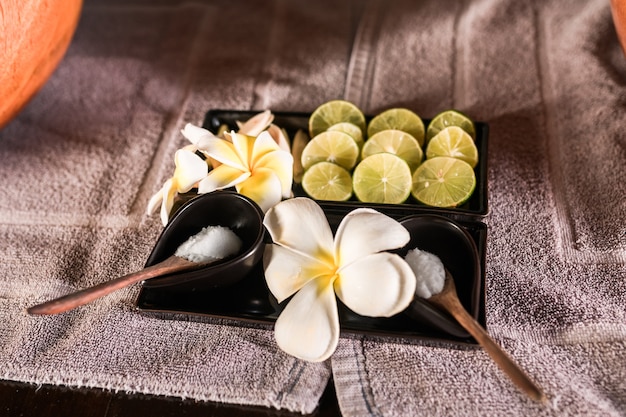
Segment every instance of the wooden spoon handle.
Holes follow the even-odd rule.
[[[544,403],[547,400],[545,395],[542,391],[526,374],[519,366],[488,334],[484,328],[469,314],[457,299],[453,300],[449,299],[446,308],[454,317],[478,342],[491,357],[494,361],[510,378],[513,382],[531,398],[536,401]]]
[[[163,261],[139,271],[105,282],[96,285],[28,308],[27,312],[32,315],[51,315],[65,312],[88,303],[111,293],[117,290],[137,282],[166,274],[190,269],[197,268],[199,264],[187,260],[176,256],[171,256]]]

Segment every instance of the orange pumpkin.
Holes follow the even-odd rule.
[[[622,47],[623,52],[626,54],[626,0],[612,0],[610,1],[612,16],[618,38]]]
[[[61,60],[69,45],[79,19],[82,0],[1,0],[0,43],[0,128],[15,116],[45,83]]]

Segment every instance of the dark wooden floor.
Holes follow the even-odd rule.
[[[155,396],[118,393],[94,389],[73,389],[46,385],[40,386],[8,381],[0,381],[0,417],[58,417],[62,416],[83,417],[135,417],[139,416],[162,417],[207,417],[211,416],[220,417],[283,417],[302,416],[301,414],[260,407],[250,407],[184,400]],[[310,416],[319,417],[336,417],[340,416],[333,384],[331,380],[321,399],[319,408]]]

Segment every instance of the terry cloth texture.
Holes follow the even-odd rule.
[[[242,404],[256,404],[305,413],[313,412],[332,373],[343,416],[469,415],[501,416],[626,415],[626,132],[626,60],[618,43],[607,0],[556,0],[521,2],[513,0],[336,1],[210,1],[86,0],[77,32],[64,59],[45,87],[15,120],[0,132],[0,255],[4,261],[0,278],[0,379],[102,388]],[[409,107],[426,119],[453,107],[489,124],[489,206],[486,260],[486,323],[488,331],[547,392],[548,405],[535,404],[518,391],[482,350],[471,346],[345,335],[331,360],[315,365],[290,358],[277,348],[271,330],[231,323],[157,319],[134,311],[139,284],[64,315],[30,318],[24,311],[29,306],[142,268],[162,228],[159,217],[145,215],[146,203],[172,173],[174,151],[186,143],[179,130],[188,122],[201,124],[207,109],[311,111],[323,102],[338,98],[350,99],[369,115],[390,107]]]

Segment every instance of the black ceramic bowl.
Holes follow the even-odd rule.
[[[241,194],[229,191],[216,191],[216,192],[200,195],[186,202],[176,213],[163,230],[146,263],[146,267],[162,261],[174,254],[177,248],[191,236],[197,234],[203,228],[209,226],[222,226],[230,228],[242,241],[242,250],[236,255],[210,264],[192,271],[168,275],[147,280],[142,284],[147,288],[167,287],[170,291],[203,291],[231,285],[244,278],[262,258],[264,247],[264,238],[263,213],[256,203]]]
[[[416,248],[429,252],[438,256],[454,278],[460,300],[466,309],[474,318],[478,318],[481,292],[481,265],[479,253],[475,243],[470,234],[457,222],[439,215],[420,214],[404,218],[399,221],[410,232],[410,242],[398,252],[403,258],[409,250]],[[404,312],[408,316],[459,337],[469,337],[468,333],[447,314],[435,308],[425,300],[416,295],[414,300]]]

